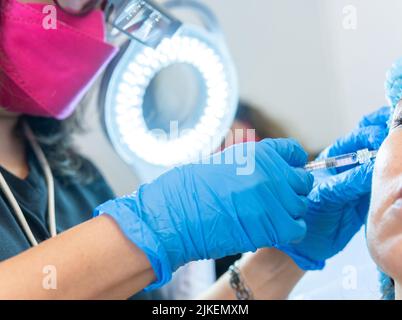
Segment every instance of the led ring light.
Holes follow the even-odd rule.
[[[225,47],[222,35],[218,31],[215,20],[209,11],[202,5],[196,1],[189,1],[183,4],[190,6],[204,15],[204,22],[209,25],[209,33],[197,26],[183,25],[176,35],[171,38],[165,38],[157,48],[153,49],[134,42],[130,43],[128,47],[113,69],[106,90],[102,90],[104,106],[104,112],[106,128],[112,143],[118,152],[127,162],[132,164],[139,160],[155,166],[168,167],[196,160],[207,153],[211,153],[217,149],[231,126],[237,107],[237,83],[233,65]],[[167,138],[163,138],[148,127],[144,117],[143,106],[146,91],[154,77],[164,69],[175,64],[187,64],[198,70],[205,85],[205,101],[201,108],[201,113],[192,127],[177,135],[170,133]],[[168,7],[173,7],[175,2],[170,2]]]

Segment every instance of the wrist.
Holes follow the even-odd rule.
[[[291,259],[279,250],[270,248],[271,249],[262,249],[253,254],[246,254],[238,263],[239,273],[244,286],[248,288],[254,299],[265,300],[286,299],[293,288],[302,277],[304,273]],[[232,289],[230,284],[231,280],[230,272],[227,272],[204,294],[199,298],[210,300],[237,300],[236,291]]]
[[[246,285],[251,291],[255,299],[286,299],[291,291],[303,276],[306,273],[298,267],[289,256],[282,252],[273,248],[262,249],[253,254],[246,254],[239,262],[239,268]]]
[[[140,205],[137,201],[139,196],[133,195],[129,197],[124,197],[109,201],[97,207],[94,212],[95,217],[104,214],[112,218],[126,237],[130,241],[145,254],[151,266],[156,277],[156,281],[144,289],[147,291],[159,288],[169,282],[172,276],[173,270],[168,254],[162,242],[151,226],[144,219],[146,214],[140,210]]]
[[[326,260],[322,260],[314,259],[307,257],[299,252],[295,251],[292,249],[286,248],[282,248],[281,246],[280,250],[284,252],[287,256],[289,256],[296,265],[301,269],[305,271],[313,271],[320,270],[324,269],[326,262]]]

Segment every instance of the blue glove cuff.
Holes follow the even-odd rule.
[[[300,268],[305,271],[313,271],[320,270],[324,269],[325,265],[325,261],[316,261],[302,256],[293,251],[293,250],[286,247],[281,247],[277,248],[279,249],[288,255],[298,266]]]
[[[128,239],[132,242],[141,250],[145,253],[155,273],[157,280],[146,288],[143,291],[148,291],[160,288],[172,279],[172,271],[166,251],[159,239],[148,225],[139,217],[140,212],[137,208],[135,196],[131,196],[109,201],[96,208],[93,214],[96,217],[102,214],[107,214],[113,218]]]

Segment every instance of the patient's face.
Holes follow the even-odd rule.
[[[391,132],[381,148],[376,161],[375,172],[373,178],[372,199],[368,224],[368,229],[367,238],[371,254],[380,267],[390,276],[394,278],[397,282],[402,282],[402,103],[400,103],[396,110]]]

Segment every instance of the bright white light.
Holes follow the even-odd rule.
[[[138,157],[151,164],[167,167],[196,160],[200,155],[205,155],[205,150],[212,152],[211,148],[212,142],[217,136],[222,135],[222,124],[226,117],[233,112],[233,97],[230,93],[230,87],[227,71],[223,57],[204,41],[191,36],[177,35],[171,38],[165,38],[156,49],[145,47],[131,60],[120,76],[119,83],[111,104],[115,107],[113,130],[117,131],[119,142],[123,142],[128,149]],[[192,65],[199,71],[203,79],[207,91],[205,104],[201,109],[203,113],[194,127],[178,137],[172,137],[166,132],[167,137],[162,137],[149,130],[145,121],[143,111],[143,102],[146,91],[151,81],[162,69],[177,63],[184,63]]]

